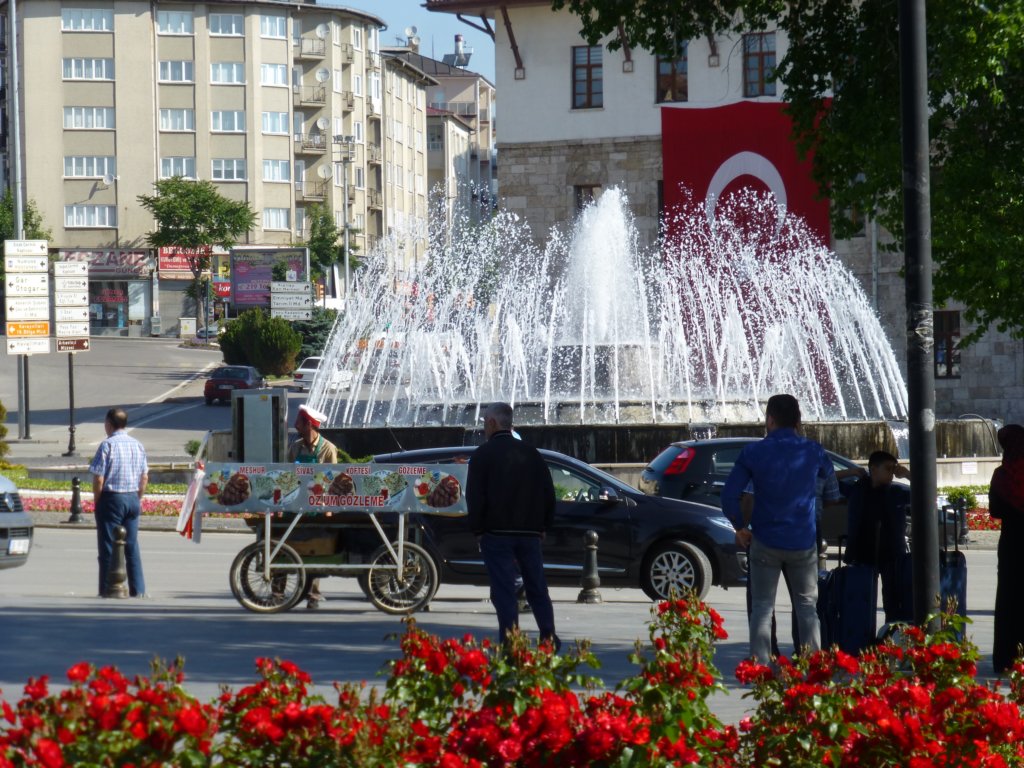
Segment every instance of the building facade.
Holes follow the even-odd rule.
[[[426,90],[434,82],[402,61],[391,71],[378,43],[383,20],[369,13],[308,3],[260,2],[182,3],[174,2],[22,0],[18,5],[21,108],[21,165],[25,198],[33,201],[53,235],[51,247],[90,262],[93,332],[135,335],[177,332],[177,316],[189,313],[180,268],[161,273],[161,261],[145,241],[154,224],[137,196],[152,193],[155,180],[176,176],[211,180],[225,197],[246,202],[258,213],[258,225],[239,244],[286,245],[300,243],[309,234],[307,212],[314,204],[328,207],[340,228],[348,224],[354,251],[365,253],[387,234],[395,218],[426,216]],[[124,286],[110,287],[111,269],[131,276]]]
[[[786,55],[786,36],[771,30],[750,34],[722,35],[688,41],[671,60],[625,46],[611,53],[604,45],[591,46],[579,36],[580,21],[567,11],[555,12],[541,0],[427,0],[428,10],[456,14],[462,21],[489,33],[495,41],[496,85],[502,96],[502,131],[498,145],[500,205],[523,215],[538,234],[568,226],[583,205],[611,185],[626,189],[640,235],[650,243],[656,240],[664,207],[665,159],[674,153],[701,153],[701,146],[669,146],[662,133],[662,109],[700,110],[747,101],[783,102],[786,94],[769,77],[776,61]],[[963,316],[963,307],[953,305],[935,311],[935,361],[937,416],[949,419],[971,414],[1010,421],[1024,421],[1024,345],[993,329],[967,349],[958,349],[959,338],[972,330]],[[830,245],[863,286],[904,369],[906,357],[906,318],[902,255],[880,248],[889,236],[867,221],[860,235]]]

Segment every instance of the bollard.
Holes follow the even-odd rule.
[[[581,581],[582,588],[577,599],[577,603],[593,604],[602,602],[602,598],[598,590],[600,583],[597,555],[598,535],[594,530],[589,530],[584,534],[585,551],[584,566]]]
[[[72,478],[72,493],[70,509],[70,516],[66,523],[73,524],[85,522],[82,513],[80,483],[78,476]]]
[[[127,531],[123,526],[119,526],[114,529],[115,540],[113,544],[103,597],[110,598],[129,598],[125,553],[125,548],[127,536]]]

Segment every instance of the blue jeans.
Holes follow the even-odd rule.
[[[119,526],[123,526],[127,531],[125,555],[129,593],[132,597],[145,594],[145,586],[138,542],[139,519],[141,512],[141,502],[137,493],[124,493],[102,492],[96,504],[95,517],[97,529],[99,573],[99,594],[104,596],[111,555],[115,539],[114,530]]]
[[[537,536],[507,536],[484,533],[480,539],[480,548],[490,581],[490,597],[496,611],[499,625],[499,638],[503,641],[511,629],[518,627],[518,606],[516,580],[521,574],[528,601],[538,626],[541,640],[553,640],[555,636],[554,613],[544,574],[541,539]]]
[[[771,620],[774,609],[779,577],[785,565],[802,647],[812,652],[820,649],[820,628],[817,613],[818,554],[817,545],[805,550],[785,550],[768,547],[760,543],[755,535],[750,549],[749,568],[752,607],[749,626],[751,655],[765,664],[771,657]]]

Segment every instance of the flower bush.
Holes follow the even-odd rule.
[[[945,616],[948,627],[932,635],[912,626],[856,658],[837,650],[817,652],[795,662],[780,657],[772,666],[743,661],[735,674],[746,685],[757,709],[737,727],[722,724],[709,708],[708,698],[722,683],[711,661],[715,641],[726,638],[719,615],[693,598],[664,602],[652,610],[648,643],[639,642],[631,658],[639,671],[610,691],[584,669],[598,667],[586,641],[560,655],[517,634],[501,647],[472,638],[442,639],[421,630],[409,619],[383,689],[337,684],[334,703],[310,692],[310,676],[289,661],[257,659],[257,682],[203,704],[184,691],[180,660],[171,665],[155,664],[152,676],[129,680],[116,670],[79,663],[68,669],[69,688],[53,694],[46,678],[30,679],[16,705],[1,703],[0,768],[11,766],[292,766],[438,766],[448,768],[495,766],[594,766],[624,768],[663,766],[857,766],[861,767],[1014,766],[1024,765],[1024,661],[1014,665],[1005,691],[975,681],[977,652],[970,644],[955,640],[964,620]]]

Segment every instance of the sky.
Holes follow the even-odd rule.
[[[381,32],[381,44],[385,46],[398,45],[405,40],[404,29],[409,26],[417,27],[416,35],[421,38],[420,53],[431,58],[441,60],[445,54],[454,52],[454,35],[459,32],[464,36],[466,49],[474,49],[468,69],[482,75],[493,84],[495,80],[494,63],[494,43],[488,35],[459,21],[454,14],[429,12],[420,4],[425,0],[330,0],[328,4],[363,10],[383,19],[389,28]]]

